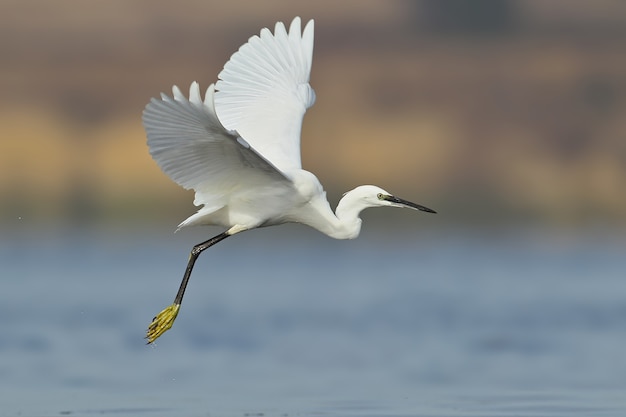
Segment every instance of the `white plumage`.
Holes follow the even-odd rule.
[[[191,83],[188,98],[174,85],[172,98],[162,93],[161,99],[152,99],[144,111],[143,119],[151,155],[165,173],[183,188],[195,190],[194,204],[202,207],[178,227],[203,224],[225,226],[225,232],[194,247],[174,304],[160,313],[149,327],[147,338],[150,343],[171,327],[177,313],[196,258],[204,250],[229,236],[253,228],[291,222],[306,224],[334,238],[349,239],[357,237],[361,227],[360,211],[369,207],[384,206],[407,207],[428,212],[435,212],[430,209],[395,197],[379,187],[368,185],[358,187],[346,193],[333,214],[322,186],[315,175],[301,168],[300,137],[303,117],[306,111],[315,101],[315,94],[309,83],[312,59],[314,23],[309,21],[302,32],[300,18],[296,17],[287,30],[282,22],[277,23],[273,34],[267,29],[262,29],[259,36],[253,36],[232,56],[218,76],[218,83],[209,85],[203,100],[198,83]]]
[[[315,94],[309,83],[313,52],[314,21],[309,21],[301,34],[300,18],[295,18],[291,24],[288,33],[282,23],[276,23],[274,36],[268,29],[261,30],[260,35],[251,37],[230,59],[219,74],[216,86],[215,104],[220,121],[226,128],[235,130],[243,137],[259,152],[281,170],[300,169],[300,136],[303,117],[307,109],[315,103]]]

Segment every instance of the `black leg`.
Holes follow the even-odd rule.
[[[182,304],[182,299],[194,266],[195,262],[198,257],[203,251],[225,239],[231,235],[226,232],[224,232],[206,241],[196,245],[192,248],[184,275],[177,294],[173,303],[178,305]]]
[[[190,277],[196,260],[203,251],[232,235],[226,231],[206,241],[194,246],[191,251],[187,266],[181,283],[173,304],[167,307],[154,317],[152,322],[149,326],[145,337],[148,341],[148,344],[152,343],[166,331],[172,327],[173,323],[177,316]]]

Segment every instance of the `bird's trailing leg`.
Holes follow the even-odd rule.
[[[177,294],[173,303],[164,309],[153,318],[153,320],[149,326],[145,337],[148,344],[152,343],[165,332],[171,328],[178,314],[186,288],[196,260],[200,254],[205,250],[223,240],[233,234],[231,229],[218,235],[206,241],[196,245],[192,248],[186,269]]]

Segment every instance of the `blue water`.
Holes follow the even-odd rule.
[[[334,241],[304,228],[290,227],[255,231],[226,240],[200,257],[175,326],[151,347],[142,338],[151,318],[174,299],[190,247],[216,230],[202,229],[174,234],[159,231],[53,234],[39,239],[9,233],[0,239],[0,416],[110,415],[136,416],[625,416],[626,404],[626,239],[589,235],[561,237],[538,234],[406,234],[395,243],[385,231],[370,232],[356,241]]]

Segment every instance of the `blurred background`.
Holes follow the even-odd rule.
[[[255,1],[0,0],[0,393],[0,415],[278,415],[499,415],[623,415],[626,408],[626,279],[626,2],[619,0],[575,0]],[[144,105],[176,83],[184,92],[193,80],[207,88],[229,58],[248,38],[277,21],[290,22],[295,15],[315,20],[315,47],[311,81],[318,100],[305,116],[302,137],[303,166],[318,175],[334,208],[342,193],[360,184],[375,183],[401,197],[438,210],[437,216],[397,209],[368,210],[360,239],[339,242],[297,225],[254,231],[217,245],[199,259],[176,325],[150,348],[141,339],[152,317],[173,299],[191,246],[220,231],[198,227],[173,234],[176,225],[195,211],[192,194],[170,181],[150,158],[141,121]]]
[[[626,7],[622,1],[549,1],[482,0],[471,3],[451,0],[288,3],[280,1],[257,3],[188,1],[177,3],[159,1],[56,2],[3,0],[1,5],[0,72],[0,188],[2,228],[27,223],[30,228],[74,224],[177,222],[195,211],[190,193],[180,189],[161,173],[148,154],[140,114],[149,99],[178,85],[185,90],[194,79],[205,87],[215,80],[225,61],[248,37],[279,20],[288,22],[296,15],[317,20],[312,83],[319,100],[305,117],[302,146],[304,167],[318,175],[334,205],[344,191],[364,182],[378,184],[397,194],[440,210],[436,228],[461,224],[470,226],[535,225],[568,228],[623,229],[626,219]]]

